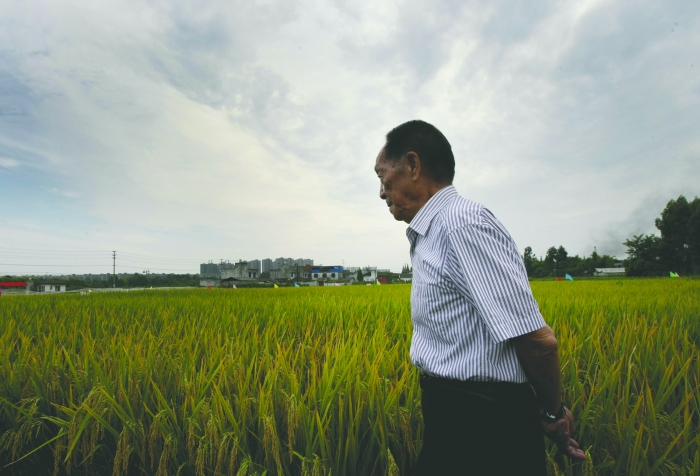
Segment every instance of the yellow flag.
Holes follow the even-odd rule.
[[[277,284],[273,284],[273,285],[276,290],[278,287],[278,285]]]

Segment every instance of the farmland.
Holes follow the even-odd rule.
[[[408,474],[420,448],[422,428],[417,374],[409,363],[410,322],[409,285],[293,289],[157,291],[66,296],[8,297],[0,298],[0,462],[2,474],[225,475],[363,475]],[[609,475],[700,475],[700,365],[700,281],[663,279],[618,280],[532,283],[545,320],[554,328],[560,343],[566,400],[579,425],[578,439],[590,457],[588,462],[571,466],[549,445],[550,474],[562,474]]]

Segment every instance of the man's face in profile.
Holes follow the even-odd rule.
[[[410,175],[410,169],[407,164],[405,157],[394,160],[386,158],[384,148],[382,148],[377,157],[375,165],[375,171],[380,180],[380,198],[386,202],[391,213],[397,221],[404,221],[408,224],[414,215],[408,208],[412,201],[410,200],[413,195],[412,191],[414,184]]]

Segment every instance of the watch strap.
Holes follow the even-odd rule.
[[[542,419],[546,420],[549,423],[553,423],[563,418],[565,406],[564,407],[563,401],[559,409],[556,414],[552,414],[546,411],[542,414]]]

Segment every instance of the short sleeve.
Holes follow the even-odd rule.
[[[478,224],[469,224],[453,230],[449,234],[450,252],[454,268],[454,285],[473,303],[495,341],[499,342],[538,330],[546,325],[533,296],[523,263],[515,244],[502,226],[488,211],[484,210],[484,220]]]

